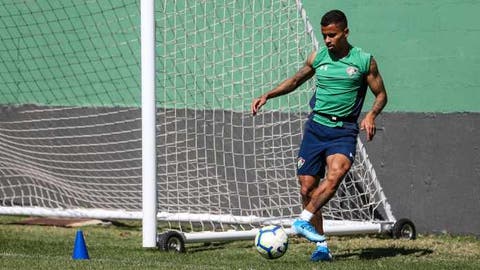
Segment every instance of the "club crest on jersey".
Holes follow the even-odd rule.
[[[297,160],[297,169],[299,169],[304,165],[305,161],[302,157],[299,157]]]
[[[356,67],[350,66],[346,68],[346,72],[350,77],[356,74],[357,72],[358,74],[358,69]]]

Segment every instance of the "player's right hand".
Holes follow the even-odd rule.
[[[251,106],[251,111],[253,116],[255,116],[259,110],[266,102],[267,101],[265,96],[261,96],[261,97],[253,99]]]

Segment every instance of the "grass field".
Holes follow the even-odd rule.
[[[139,222],[115,222],[111,225],[99,225],[82,227],[90,256],[89,260],[71,260],[76,228],[71,228],[17,224],[26,217],[0,216],[0,269],[7,269],[276,269],[410,269],[480,269],[480,240],[472,236],[428,235],[419,235],[418,240],[396,240],[379,236],[334,237],[329,238],[329,245],[333,252],[335,261],[331,263],[313,263],[308,260],[313,246],[302,239],[291,237],[288,253],[278,260],[266,260],[256,253],[252,241],[239,241],[227,243],[199,244],[187,245],[187,253],[169,253],[141,247],[141,228]]]

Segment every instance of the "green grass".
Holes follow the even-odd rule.
[[[115,225],[82,227],[91,260],[76,261],[71,258],[76,229],[59,227],[23,225],[16,224],[22,217],[1,216],[0,221],[0,269],[276,269],[372,269],[480,269],[480,241],[473,236],[427,235],[420,235],[417,240],[395,240],[378,236],[330,237],[329,245],[333,252],[335,261],[331,263],[313,263],[308,260],[313,246],[302,239],[291,237],[288,253],[277,260],[267,260],[258,255],[253,246],[253,241],[238,241],[226,243],[214,243],[209,245],[197,244],[187,245],[187,252],[182,254],[142,248],[141,229],[138,222],[122,222]]]

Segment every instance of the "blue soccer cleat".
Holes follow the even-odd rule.
[[[315,250],[312,254],[311,257],[311,261],[317,262],[320,261],[332,261],[332,255],[328,247],[324,246],[317,246]]]
[[[322,242],[326,240],[325,236],[319,234],[310,222],[304,220],[298,219],[296,219],[292,224],[292,228],[294,232],[298,235],[304,236],[306,239],[312,242]]]

